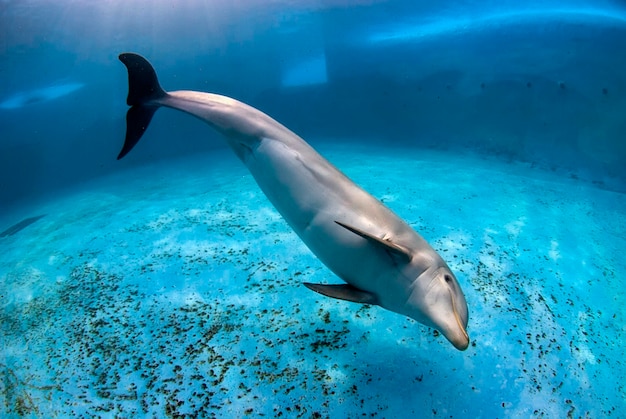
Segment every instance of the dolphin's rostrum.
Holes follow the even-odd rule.
[[[231,98],[214,94],[191,91],[166,92],[160,86],[154,69],[147,60],[137,54],[125,53],[119,57],[128,69],[129,85],[126,139],[118,158],[124,157],[137,143],[145,131],[155,111],[162,106],[178,109],[199,118],[224,135],[229,145],[248,168],[264,193],[297,234],[321,261],[346,283],[337,285],[305,284],[308,288],[326,296],[361,303],[374,304],[409,317],[438,330],[459,350],[465,350],[470,343],[467,332],[468,308],[462,291],[454,275],[438,253],[413,229],[379,201],[355,184],[293,132],[257,109]]]

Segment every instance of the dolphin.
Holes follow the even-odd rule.
[[[249,170],[264,193],[299,237],[318,258],[345,283],[341,284],[303,284],[308,288],[325,296],[360,303],[376,305],[411,318],[441,332],[458,350],[465,350],[470,343],[467,332],[468,310],[464,295],[456,278],[440,255],[412,228],[379,201],[353,182],[297,135],[264,113],[244,103],[222,95],[192,91],[164,91],[151,64],[142,56],[132,53],[123,53],[118,58],[127,67],[129,86],[126,138],[118,160],[128,154],[141,138],[158,108],[164,106],[188,113],[207,123],[224,136],[228,144]]]
[[[1,102],[0,103],[0,108],[5,109],[15,109],[38,103],[45,102],[65,96],[84,87],[84,83],[73,82],[75,83],[60,83],[38,89],[17,93]]]

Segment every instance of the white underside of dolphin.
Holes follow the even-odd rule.
[[[463,350],[469,346],[469,338],[466,332],[468,313],[466,301],[457,280],[444,261],[430,245],[407,224],[379,201],[351,181],[302,139],[279,123],[260,111],[234,99],[219,95],[192,91],[165,92],[159,85],[155,71],[144,58],[135,54],[120,54],[120,60],[128,67],[129,87],[126,141],[118,159],[126,155],[141,138],[155,111],[162,106],[184,111],[204,121],[223,134],[229,145],[248,168],[267,197],[302,240],[321,261],[346,283],[337,285],[305,284],[308,288],[327,296],[362,303],[374,304],[409,317],[438,330],[458,349]]]

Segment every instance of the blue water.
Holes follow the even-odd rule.
[[[626,407],[625,371],[626,179],[626,9],[618,2],[445,2],[279,2],[226,6],[220,2],[187,2],[183,5],[138,2],[56,3],[6,1],[0,10],[2,56],[0,94],[0,216],[0,319],[0,402],[5,417],[157,417],[185,415],[213,417],[623,417]],[[431,329],[384,309],[328,299],[306,289],[301,283],[337,281],[293,233],[219,136],[199,121],[168,109],[158,111],[142,142],[124,160],[116,161],[125,131],[127,75],[116,54],[136,50],[154,63],[164,88],[209,91],[235,97],[263,110],[302,136],[341,170],[401,216],[433,245],[456,273],[469,305],[470,349],[461,353]]]

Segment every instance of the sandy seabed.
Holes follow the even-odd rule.
[[[267,200],[243,165],[227,150],[127,171],[94,181],[59,196],[0,215],[1,229],[28,217],[46,215],[12,235],[0,238],[1,351],[0,358],[0,399],[4,417],[335,417],[340,418],[375,417],[620,417],[626,410],[626,369],[624,358],[626,327],[626,196],[521,164],[507,164],[490,159],[419,150],[322,145],[319,150],[350,177],[397,212],[441,253],[458,277],[469,304],[471,347],[460,353],[439,334],[411,320],[378,308],[328,299],[306,289],[301,282],[340,282],[311,254]]]

